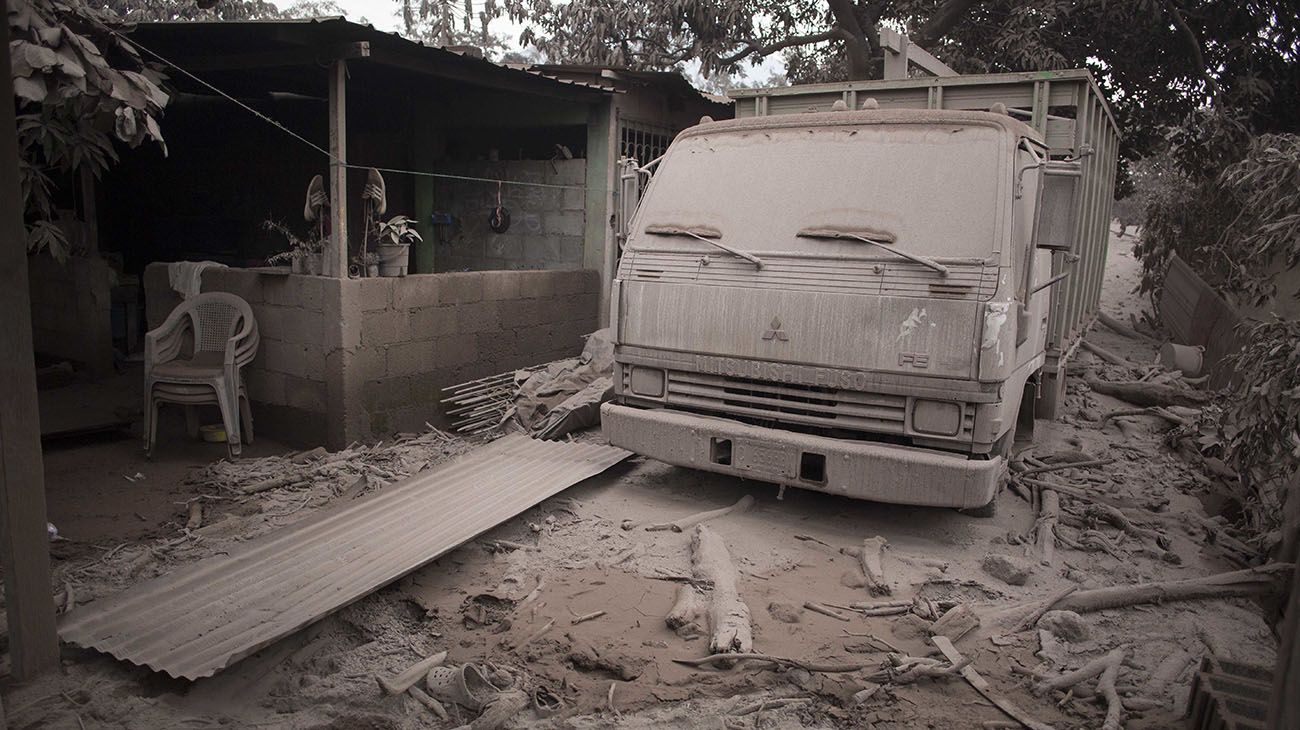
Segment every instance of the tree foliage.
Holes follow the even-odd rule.
[[[126,22],[165,21],[229,21],[287,19],[346,15],[341,7],[331,0],[299,0],[282,9],[274,3],[267,0],[218,0],[214,2],[205,0],[100,0],[100,5]]]
[[[159,67],[146,61],[115,31],[116,17],[106,11],[92,9],[79,0],[9,0],[10,52],[16,103],[20,185],[24,195],[29,250],[46,250],[60,260],[69,254],[67,239],[53,221],[55,214],[54,192],[56,180],[70,178],[72,173],[85,169],[97,177],[116,159],[115,140],[133,148],[147,141],[164,144],[158,120],[169,99],[161,87],[165,77]]]
[[[1239,110],[1247,127],[1262,132],[1293,129],[1300,121],[1300,76],[1296,59],[1300,24],[1292,0],[967,0],[669,0],[635,3],[611,0],[487,0],[482,13],[488,19],[504,15],[524,25],[519,44],[538,48],[551,62],[603,64],[660,70],[695,61],[704,76],[733,76],[777,53],[783,56],[789,81],[798,83],[879,77],[884,64],[878,33],[884,27],[907,31],[914,41],[962,73],[971,73],[1089,67],[1103,86],[1125,131],[1124,156],[1134,158],[1161,145],[1165,129],[1210,104]],[[457,0],[399,0],[409,22],[440,14]]]

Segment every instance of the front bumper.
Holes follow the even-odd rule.
[[[675,465],[699,469],[863,499],[903,504],[965,508],[982,507],[994,498],[1003,466],[1002,457],[980,460],[918,448],[844,440],[743,424],[735,421],[668,410],[639,409],[608,402],[601,409],[602,431],[611,444]]]

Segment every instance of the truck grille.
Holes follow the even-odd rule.
[[[623,257],[620,275],[623,280],[767,289],[813,289],[822,292],[983,301],[991,299],[998,285],[998,267],[979,264],[948,265],[949,275],[945,277],[921,265],[908,262],[840,261],[821,261],[814,259],[772,259],[759,271],[747,262],[711,255],[709,266],[701,265],[702,253],[628,252]]]
[[[877,434],[904,435],[908,399],[903,396],[855,391],[680,371],[668,371],[665,401],[669,406],[727,416],[750,423],[772,422],[804,431],[812,429],[845,430]],[[969,436],[973,425],[973,409],[965,408],[960,436]]]

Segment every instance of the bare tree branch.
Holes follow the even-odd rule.
[[[1171,0],[1166,0],[1165,4],[1171,16],[1176,27],[1180,30],[1186,41],[1199,75],[1206,84],[1213,101],[1217,102],[1218,94],[1218,87],[1217,83],[1206,66],[1201,42],[1196,34],[1186,21],[1179,6]]]
[[[731,55],[720,57],[716,61],[720,65],[728,65],[737,62],[750,55],[755,55],[761,58],[791,47],[814,44],[830,40],[837,37],[838,26],[834,26],[825,32],[800,36],[794,36],[773,44],[763,45],[755,41],[748,39],[743,40],[745,47]]]
[[[911,38],[914,42],[923,47],[937,43],[941,39],[964,19],[970,10],[977,5],[981,4],[985,0],[948,0],[935,13]]]

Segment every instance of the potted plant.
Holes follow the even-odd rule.
[[[278,253],[268,258],[267,262],[274,265],[290,263],[292,273],[297,274],[320,275],[323,244],[315,230],[308,233],[305,238],[297,235],[282,222],[267,219],[263,225],[266,230],[282,235],[290,245],[289,250]]]
[[[380,259],[377,253],[368,251],[361,254],[355,259],[361,276],[371,278],[379,276],[379,267]]]
[[[413,226],[415,221],[405,216],[397,215],[387,221],[378,222],[376,233],[376,253],[378,257],[379,275],[386,277],[405,276],[408,268],[409,247],[412,242],[421,242],[422,238]]]

